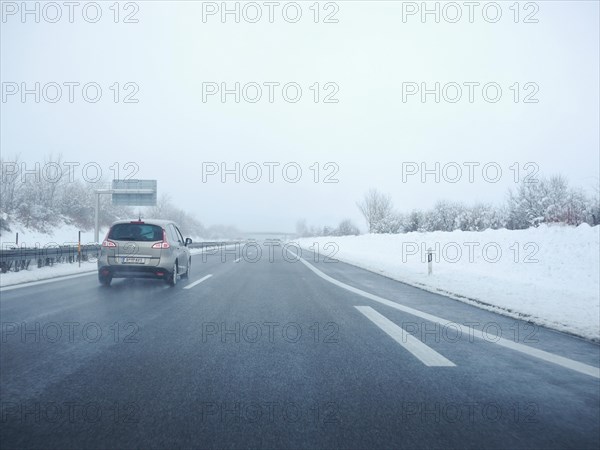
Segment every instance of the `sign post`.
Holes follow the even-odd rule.
[[[155,206],[157,199],[157,180],[148,180],[128,179],[126,180],[112,180],[112,189],[98,189],[94,191],[96,195],[95,222],[95,230],[94,237],[96,243],[99,243],[99,220],[100,198],[100,194],[112,194],[112,205],[133,206]]]

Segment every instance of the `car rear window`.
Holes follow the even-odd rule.
[[[163,231],[160,226],[148,224],[143,224],[125,223],[123,224],[117,224],[112,226],[109,233],[108,238],[115,240],[140,241],[161,241],[163,238]]]

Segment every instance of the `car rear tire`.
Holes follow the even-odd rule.
[[[183,278],[188,279],[189,277],[191,265],[191,258],[190,258],[187,265],[186,272],[180,276]]]
[[[174,286],[177,284],[178,274],[178,267],[176,262],[173,268],[167,281],[168,284],[173,287]]]
[[[109,287],[112,281],[112,276],[108,275],[98,275],[98,277],[99,281],[102,286]]]

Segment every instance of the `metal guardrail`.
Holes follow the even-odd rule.
[[[194,249],[210,247],[217,247],[221,246],[238,244],[240,242],[234,241],[205,241],[201,242],[193,242],[187,246],[190,247],[188,248]]]
[[[90,257],[97,257],[100,249],[100,245],[82,245],[79,253],[77,245],[69,245],[61,246],[55,245],[55,246],[28,248],[17,248],[0,251],[0,272],[5,273],[11,270],[17,272],[21,270],[28,269],[33,261],[36,261],[38,267],[51,266],[57,263],[68,262],[88,261]]]
[[[81,252],[78,251],[77,245],[71,245],[59,246],[55,246],[28,248],[16,248],[4,250],[0,250],[0,272],[5,273],[11,270],[15,272],[28,269],[35,260],[38,268],[45,266],[51,266],[58,263],[73,263],[81,261],[88,261],[92,258],[97,258],[100,250],[100,245],[81,245]],[[189,248],[201,248],[222,246],[237,243],[235,242],[228,242],[216,241],[214,242],[194,242],[189,245]]]

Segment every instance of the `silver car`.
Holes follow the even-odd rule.
[[[191,257],[188,245],[193,241],[189,238],[184,239],[177,225],[172,221],[147,219],[149,220],[118,221],[112,224],[108,233],[102,244],[98,264],[98,272],[99,282],[105,286],[109,286],[113,278],[162,278],[173,287],[180,277],[185,278],[189,277],[191,265]]]

